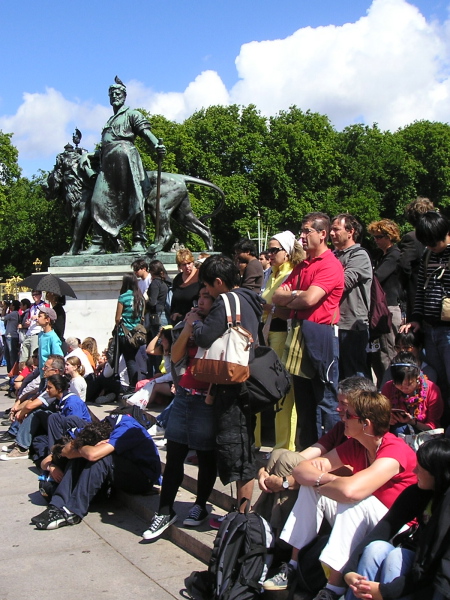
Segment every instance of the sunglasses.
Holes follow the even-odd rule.
[[[267,251],[268,254],[274,254],[276,255],[279,251],[283,251],[284,249],[280,247],[275,247],[271,248],[268,248]]]
[[[379,240],[384,238],[388,236],[385,235],[375,235],[372,237],[376,240]]]
[[[360,418],[358,415],[354,415],[350,414],[348,410],[346,410],[344,414],[345,419],[348,420],[360,420]]]

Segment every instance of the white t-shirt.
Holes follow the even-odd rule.
[[[84,401],[86,401],[87,384],[83,376],[78,376],[70,380],[69,391],[77,395]]]

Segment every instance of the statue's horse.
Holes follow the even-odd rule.
[[[148,254],[153,254],[159,251],[166,249],[171,240],[172,234],[170,223],[171,218],[191,233],[199,235],[204,242],[207,250],[213,250],[213,242],[210,229],[203,222],[217,215],[224,205],[225,194],[218,186],[208,181],[185,175],[162,172],[161,177],[160,218],[159,236],[148,249]],[[212,213],[197,218],[193,212],[187,187],[190,183],[209,187],[220,193],[221,201]],[[147,210],[156,223],[156,205],[157,171],[147,172],[152,188],[146,202]]]

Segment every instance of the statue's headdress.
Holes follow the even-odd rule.
[[[123,91],[126,95],[126,88],[125,84],[121,81],[119,77],[116,74],[115,79],[115,84],[112,84],[109,88],[109,92],[113,89],[119,89]]]

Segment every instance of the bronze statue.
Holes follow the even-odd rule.
[[[125,106],[126,87],[116,76],[115,83],[109,89],[109,95],[114,114],[107,122],[103,129],[100,153],[100,171],[94,189],[91,201],[91,212],[94,224],[93,242],[87,253],[103,253],[105,232],[117,242],[117,250],[124,250],[120,237],[120,230],[131,222],[133,229],[133,243],[132,252],[146,252],[145,201],[150,192],[150,184],[137,149],[134,143],[136,136],[140,136],[152,146],[161,158],[166,152],[164,145],[160,144],[151,131],[149,122],[140,112]],[[87,163],[90,159],[90,154],[82,158],[82,163]]]
[[[115,252],[121,252],[125,250],[120,234],[122,228],[131,222],[133,229],[133,245],[131,252],[154,254],[159,251],[169,249],[172,236],[170,221],[171,217],[190,232],[199,235],[204,242],[206,250],[214,250],[210,229],[202,221],[214,217],[223,207],[225,197],[223,191],[211,182],[180,174],[162,173],[160,169],[161,160],[166,151],[164,145],[150,132],[150,124],[140,112],[124,106],[126,91],[124,84],[116,77],[116,83],[109,88],[109,94],[114,113],[103,128],[101,148],[94,153],[90,153],[78,147],[83,135],[77,128],[72,138],[76,148],[68,143],[64,152],[58,155],[53,171],[49,174],[45,191],[48,198],[63,197],[74,221],[73,240],[68,254],[81,254],[84,239],[92,222],[92,244],[83,254],[104,254],[108,248]],[[221,196],[221,203],[211,214],[198,218],[193,213],[187,188],[187,184],[199,184],[216,190]],[[138,134],[154,147],[158,155],[158,171],[145,172],[134,141]],[[155,241],[147,248],[145,208],[149,213],[156,225]]]
[[[96,170],[81,168],[80,159],[87,151],[77,147],[81,140],[81,132],[77,129],[73,137],[76,148],[69,144],[65,146],[64,152],[57,155],[55,166],[48,176],[47,181],[42,187],[47,198],[51,199],[59,197],[63,199],[67,212],[73,223],[73,238],[68,254],[77,254],[81,251],[83,242],[91,223],[90,208],[90,202],[97,174]]]
[[[204,242],[206,250],[213,250],[213,242],[210,229],[203,221],[213,218],[224,207],[225,193],[216,185],[208,181],[185,175],[162,172],[161,177],[160,222],[159,235],[149,247],[146,253],[150,255],[162,250],[169,250],[172,234],[170,223],[171,218],[190,232],[199,235]],[[197,218],[193,212],[190,201],[187,184],[195,184],[209,187],[220,193],[221,201],[212,213]],[[151,191],[147,201],[147,209],[154,222],[156,221],[156,187],[157,171],[152,171],[147,173],[151,184]]]

